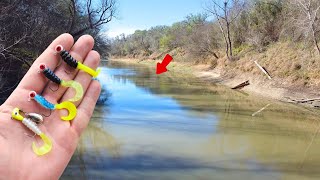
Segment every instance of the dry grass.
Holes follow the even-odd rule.
[[[284,87],[299,89],[306,88],[315,89],[320,87],[320,66],[319,55],[317,55],[315,51],[308,49],[302,49],[300,44],[284,43],[283,42],[274,44],[269,47],[263,52],[250,51],[240,56],[239,60],[235,62],[230,62],[225,58],[219,59],[218,64],[219,67],[222,68],[224,73],[229,74],[237,75],[242,74],[246,74],[249,76],[263,77],[264,75],[256,66],[254,63],[255,60],[269,71],[274,80],[278,82],[278,84]]]

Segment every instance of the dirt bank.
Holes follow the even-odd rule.
[[[320,95],[317,91],[319,83],[313,85],[307,83],[313,82],[309,79],[303,82],[299,79],[292,80],[292,76],[298,76],[295,74],[287,74],[286,77],[278,75],[286,71],[287,66],[283,69],[275,69],[270,68],[272,78],[271,80],[258,68],[254,62],[255,59],[260,59],[259,63],[263,66],[269,65],[266,60],[251,55],[249,60],[244,57],[236,62],[229,62],[225,59],[219,59],[216,66],[213,69],[212,64],[198,64],[183,62],[173,62],[166,68],[170,71],[166,73],[191,74],[209,82],[222,84],[231,87],[233,87],[249,79],[250,85],[243,88],[242,90],[248,93],[254,93],[266,97],[286,102],[297,103],[291,100],[305,100],[320,97]],[[161,59],[156,60],[144,59],[145,60],[129,58],[112,58],[111,61],[120,61],[126,63],[138,63],[156,68],[156,63],[161,61]],[[320,103],[320,100],[314,100],[301,103],[300,104],[313,107],[318,107]],[[299,64],[293,61],[292,63]],[[297,65],[293,67],[299,66]]]

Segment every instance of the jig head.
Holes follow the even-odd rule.
[[[92,76],[92,77],[96,78],[99,74],[101,71],[102,70],[98,68],[96,71],[85,65],[75,59],[70,55],[68,51],[64,50],[63,46],[61,45],[57,45],[55,48],[55,52],[60,54],[61,58],[70,66],[76,69],[78,69],[86,72]]]
[[[35,154],[39,155],[40,156],[44,155],[51,151],[52,147],[52,143],[49,137],[48,137],[39,129],[40,128],[36,125],[37,124],[28,118],[23,117],[20,113],[20,112],[19,108],[15,108],[12,112],[12,119],[20,121],[33,132],[38,135],[39,135],[42,140],[44,143],[41,147],[37,147],[37,146],[34,141],[32,144],[32,148]],[[31,113],[28,115],[33,114]],[[32,116],[34,115],[30,115]]]
[[[43,96],[39,95],[34,91],[31,91],[29,94],[29,100],[32,99],[33,99],[37,102],[42,106],[45,108],[52,110],[58,109],[59,110],[63,109],[67,109],[69,114],[67,115],[69,116],[62,116],[61,119],[67,121],[73,120],[75,117],[77,113],[77,109],[75,105],[72,103],[68,101],[65,101],[61,103],[57,104],[53,104],[46,100]]]
[[[81,84],[77,82],[72,80],[68,81],[61,80],[58,76],[54,74],[55,73],[44,64],[40,64],[39,67],[39,72],[41,72],[50,80],[58,85],[60,85],[66,87],[71,87],[75,89],[75,93],[76,92],[74,97],[70,99],[68,99],[68,101],[75,102],[79,100],[83,97],[83,89]]]

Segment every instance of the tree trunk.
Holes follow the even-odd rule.
[[[227,23],[227,35],[228,39],[229,53],[229,54],[231,58],[233,54],[232,51],[232,44],[230,32],[230,25],[228,21]]]
[[[231,57],[232,57],[232,45],[230,31],[230,23],[228,19],[228,16],[227,11],[228,7],[227,6],[228,4],[225,0],[224,7],[224,15],[226,23],[227,33],[227,46],[229,51],[228,52],[228,58]]]
[[[219,18],[218,17],[218,21],[220,29],[220,30],[224,38],[226,45],[226,54],[229,60],[229,49],[228,40],[225,33],[222,25]]]
[[[69,21],[71,21],[69,29],[69,31],[67,32],[71,33],[71,32],[74,28],[75,23],[76,9],[75,1],[73,0],[71,0],[71,4],[69,6],[71,16],[71,20]]]
[[[319,55],[320,55],[320,49],[317,38],[315,32],[315,28],[313,23],[312,26],[312,30],[313,40],[316,47]]]

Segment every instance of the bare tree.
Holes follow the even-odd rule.
[[[70,24],[68,32],[70,32],[74,29],[76,17],[76,4],[75,0],[70,0],[68,7],[70,15],[70,21],[69,25]]]
[[[300,13],[300,15],[296,21],[299,28],[302,28],[302,30],[305,34],[306,37],[311,36],[313,42],[320,56],[320,53],[319,41],[320,23],[319,14],[320,4],[319,0],[295,0],[292,2],[295,6],[299,7]]]
[[[231,28],[232,23],[235,21],[240,14],[241,13],[244,6],[244,2],[240,0],[224,0],[223,4],[222,5],[218,3],[220,1],[216,0],[210,0],[211,3],[207,5],[207,6],[206,10],[214,16],[216,17],[218,23],[226,45],[226,54],[229,59],[233,56],[232,49]]]
[[[87,0],[86,2],[85,15],[86,19],[85,22],[82,22],[81,28],[76,31],[71,33],[72,35],[77,36],[78,36],[91,29],[93,30],[98,28],[102,25],[107,23],[110,22],[115,15],[116,9],[116,0],[101,0],[99,4],[98,2],[91,0]],[[72,9],[76,8],[74,0],[72,0],[70,6],[70,11],[72,15],[75,11]],[[73,19],[72,22],[74,22]]]
[[[185,29],[187,29],[187,33],[185,36],[185,40],[184,45],[188,52],[189,51],[192,56],[197,57],[201,57],[202,60],[205,56],[211,55],[215,57],[217,59],[219,58],[216,52],[218,48],[218,39],[216,35],[216,34],[220,32],[216,32],[216,28],[212,28],[212,23],[210,23],[206,20],[208,16],[206,15],[208,14],[199,14],[195,15],[191,14],[186,17],[186,20],[183,21],[185,25]]]

